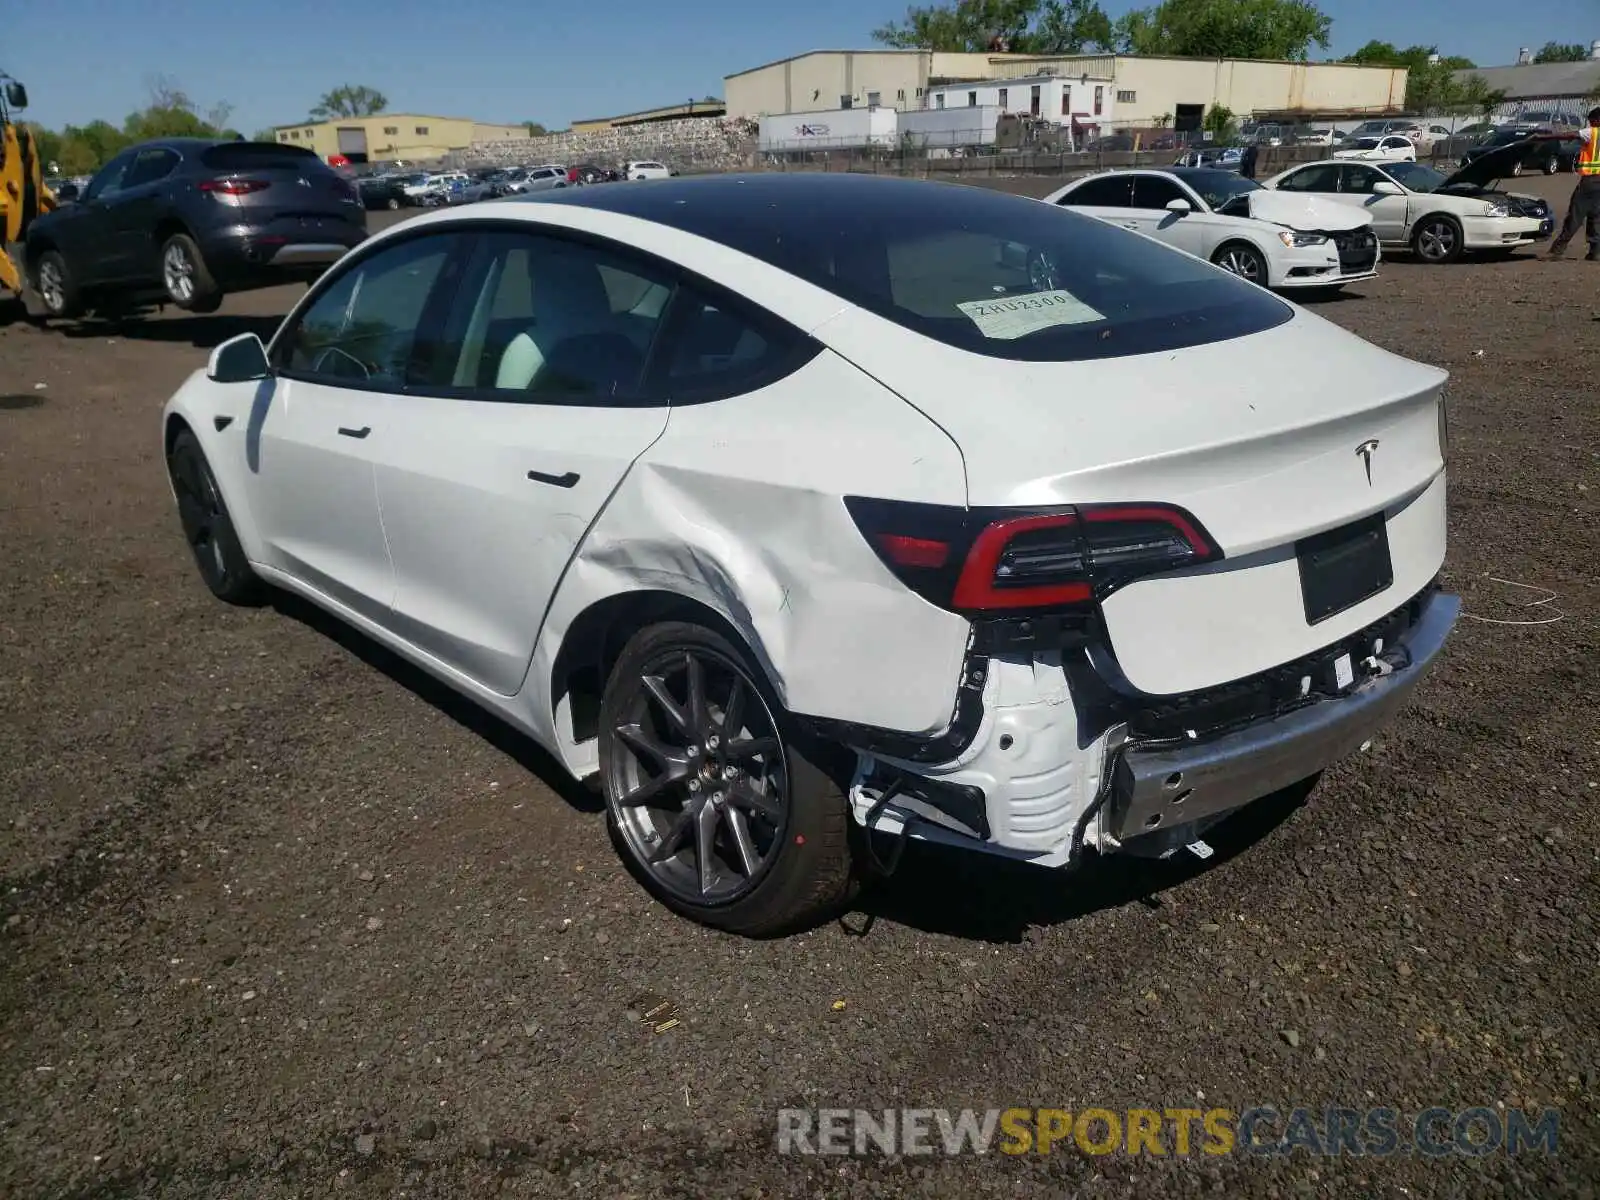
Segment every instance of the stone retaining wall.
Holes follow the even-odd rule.
[[[688,118],[589,133],[568,132],[522,140],[480,142],[455,157],[457,166],[506,166],[552,162],[566,165],[589,164],[616,169],[629,160],[656,160],[679,172],[726,171],[748,166],[753,162],[758,128],[755,122],[739,119]]]

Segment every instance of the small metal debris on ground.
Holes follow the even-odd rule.
[[[843,999],[838,999],[833,1002],[831,1006],[832,1010],[836,1012],[844,1011],[846,1007],[846,1001]]]
[[[662,1034],[681,1024],[677,1005],[670,1000],[650,995],[642,995],[629,1002],[628,1011],[630,1017],[651,1026],[655,1034]]]

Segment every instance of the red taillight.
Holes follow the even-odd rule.
[[[905,584],[939,606],[970,613],[1008,613],[1086,606],[1133,579],[1219,559],[1222,553],[1191,515],[1168,504],[1091,505],[1041,511],[971,510],[852,498],[846,500],[849,511],[880,557]]]
[[[232,196],[244,195],[263,190],[270,186],[268,182],[259,180],[227,178],[201,181],[199,185],[200,190],[211,193]]]

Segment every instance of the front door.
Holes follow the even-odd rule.
[[[395,435],[374,448],[378,494],[395,570],[394,629],[410,642],[484,687],[506,696],[520,690],[546,610],[565,570],[591,525],[638,457],[662,434],[669,413],[663,398],[645,389],[645,362],[674,284],[672,277],[618,249],[570,241],[545,233],[493,231],[480,235],[446,318],[433,364],[384,428]]]
[[[159,278],[159,247],[154,233],[164,209],[168,179],[181,162],[176,151],[162,147],[148,147],[138,151],[118,190],[107,201],[110,248],[120,278],[153,282]]]
[[[445,231],[403,240],[359,260],[338,274],[274,342],[273,357],[277,374],[270,394],[251,416],[246,450],[253,497],[268,562],[375,622],[387,622],[394,599],[394,574],[378,504],[374,460],[403,435],[397,416],[406,402],[401,390],[416,357],[432,347],[432,338],[418,335],[457,278],[460,261],[452,256],[462,239]]]
[[[1130,214],[1140,231],[1169,245],[1192,254],[1204,256],[1202,215],[1200,202],[1171,177],[1160,174],[1139,174],[1134,176],[1133,205]],[[1166,206],[1175,200],[1183,200],[1191,205],[1191,211],[1184,215],[1170,211]]]
[[[113,217],[110,206],[132,166],[138,152],[130,149],[116,156],[92,178],[77,202],[63,207],[52,221],[54,238],[78,284],[92,286],[120,278],[113,234]]]
[[[1350,163],[1340,166],[1340,199],[1359,206],[1373,217],[1373,232],[1380,242],[1390,243],[1403,242],[1407,237],[1408,211],[1409,203],[1407,194],[1396,196],[1377,193],[1374,189],[1379,182],[1392,182],[1386,174],[1365,164]]]

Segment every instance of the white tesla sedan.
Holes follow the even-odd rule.
[[[1046,202],[1075,209],[1148,236],[1209,261],[1256,284],[1271,288],[1334,292],[1348,284],[1375,277],[1379,251],[1369,214],[1312,197],[1291,197],[1265,190],[1261,184],[1218,169],[1173,167],[1157,169],[1111,171],[1078,179],[1045,197]]]
[[[1395,356],[1209,264],[1077,213],[981,189],[866,176],[814,174],[667,180],[652,188],[585,188],[418,217],[374,236],[316,281],[265,347],[253,334],[224,342],[164,408],[162,438],[179,516],[205,583],[224,601],[249,602],[268,584],[301,594],[533,736],[576,778],[598,778],[617,845],[657,896],[694,919],[751,935],[789,929],[838,908],[885,838],[929,839],[1061,867],[1094,853],[1203,853],[1207,825],[1354,752],[1396,713],[1446,639],[1459,605],[1435,583],[1445,553],[1444,372]]]
[[[1426,262],[1440,264],[1456,261],[1468,251],[1506,251],[1550,237],[1556,217],[1548,201],[1540,197],[1502,192],[1496,187],[1528,150],[1522,142],[1478,158],[1448,176],[1424,165],[1408,162],[1378,164],[1325,161],[1298,166],[1264,181],[1265,187],[1279,193],[1315,198],[1370,215],[1377,238],[1385,245],[1410,249]]]

